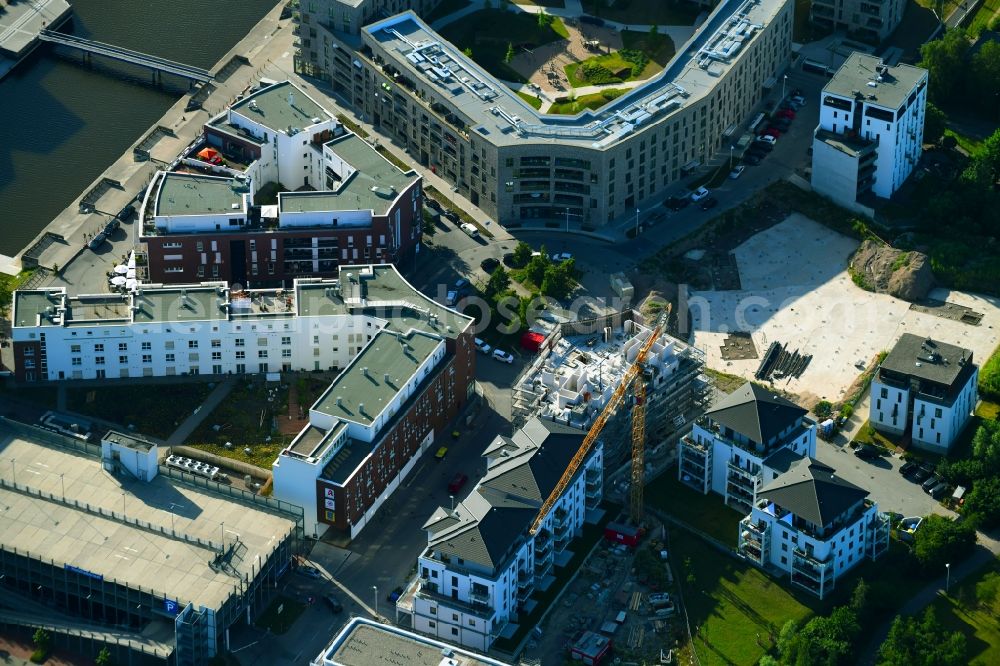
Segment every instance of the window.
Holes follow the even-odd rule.
[[[941,408],[935,408],[935,418],[941,418],[943,413]]]
[[[290,358],[292,354],[291,353],[291,349],[283,349],[282,348],[281,353],[282,358]]]
[[[458,636],[459,633],[458,628],[454,627],[452,627],[451,630],[452,635],[454,636]]]
[[[174,341],[170,340],[172,341],[166,341],[164,347],[167,350],[173,350],[174,348]]]
[[[102,343],[97,343],[96,345],[95,343],[94,351],[100,353],[100,352],[104,352],[104,344]]]
[[[73,357],[75,358],[72,358],[71,365],[74,366],[81,366],[82,362],[81,358],[77,357]]]
[[[189,340],[188,343],[188,348],[191,349],[197,349],[199,345],[197,340]]]
[[[152,362],[152,355],[150,354],[143,354],[142,357],[142,363],[147,364],[153,363]]]
[[[259,358],[263,359],[268,358],[268,350],[264,349],[258,351],[258,358]]]
[[[281,344],[284,345],[291,345],[291,338],[288,336],[283,336],[281,339]]]
[[[71,345],[71,353],[81,353],[81,345],[77,344],[73,344],[75,345]]]
[[[259,347],[267,346],[268,339],[265,337],[259,337],[257,343]]]
[[[120,355],[118,358],[120,364],[124,365],[128,364],[128,357],[124,355]]]
[[[241,347],[245,346],[245,339],[241,338],[237,338],[234,343],[236,347]]]
[[[118,343],[118,351],[127,351],[128,347],[127,343],[122,342],[124,343]]]
[[[882,389],[881,387],[881,397],[884,398],[888,398],[888,392],[887,388],[883,387]]]
[[[221,340],[215,339],[216,340],[211,340],[211,347],[214,348],[220,348],[221,346]]]
[[[235,354],[235,358],[238,359],[245,359],[245,351],[236,351]]]
[[[173,363],[175,360],[175,355],[172,353],[168,353],[165,355],[165,359],[167,363]]]
[[[219,351],[214,351],[211,356],[212,360],[221,360],[221,352]]]
[[[98,365],[104,365],[105,363],[105,357],[101,356],[99,356],[95,358],[95,364]]]

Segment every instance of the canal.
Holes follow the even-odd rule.
[[[93,69],[50,52],[52,47],[44,44],[0,82],[0,254],[15,255],[155,122],[176,100],[187,86],[178,81],[173,88],[157,89],[147,84],[149,73],[112,66]],[[278,2],[274,0],[172,0],[168,2],[137,2],[133,0],[71,0],[74,18],[62,30],[78,35],[209,69],[227,52]]]

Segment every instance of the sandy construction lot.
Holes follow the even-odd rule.
[[[846,270],[847,259],[859,243],[796,213],[781,223],[749,239],[734,251],[739,269],[742,289],[738,291],[693,291],[689,299],[695,345],[706,351],[709,367],[752,379],[760,359],[723,361],[720,347],[730,331],[749,331],[760,357],[774,340],[787,345],[787,350],[812,355],[812,360],[800,377],[776,380],[774,385],[797,394],[806,402],[819,399],[838,400],[860,372],[856,364],[869,362],[878,352],[890,349],[901,333],[908,332],[969,348],[980,365],[1000,341],[1000,299],[942,289],[932,291],[930,298],[966,306],[984,316],[977,326],[911,309],[910,303],[882,294],[875,294],[856,288]]]

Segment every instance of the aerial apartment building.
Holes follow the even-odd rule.
[[[810,11],[810,21],[816,25],[831,31],[836,30],[845,31],[869,43],[877,44],[890,36],[901,21],[907,4],[904,0],[813,0]]]
[[[309,410],[309,423],[273,463],[274,497],[303,507],[305,536],[320,536],[330,525],[354,537],[412,468],[418,454],[429,447],[474,393],[474,356],[471,319],[438,304],[409,285],[392,265],[342,267],[338,280],[300,279],[289,289],[231,291],[223,282],[194,285],[147,285],[130,295],[68,295],[62,287],[17,292],[14,297],[12,336],[17,380],[32,381],[187,375],[268,374],[288,371],[335,370],[340,374]]]
[[[148,257],[148,280],[154,282],[189,283],[215,279],[244,286],[287,286],[297,277],[334,277],[341,265],[395,263],[415,254],[421,242],[422,180],[414,171],[402,172],[360,137],[345,130],[335,118],[296,86],[288,81],[266,85],[205,124],[203,140],[170,171],[157,172],[147,190],[140,213],[143,223],[138,249]],[[276,203],[257,205],[259,197],[276,191]]]
[[[602,443],[596,442],[582,465],[532,537],[528,530],[581,444],[586,433],[549,421],[533,418],[510,437],[499,436],[485,449],[486,474],[464,500],[436,510],[423,526],[428,534],[428,546],[417,560],[417,576],[397,602],[397,617],[408,614],[415,631],[485,652],[499,636],[512,636],[518,617],[529,614],[537,604],[531,594],[546,591],[555,581],[552,568],[567,565],[572,555],[569,546],[581,534],[585,520],[597,517],[603,492]]]
[[[788,575],[790,582],[811,592],[822,599],[833,590],[837,580],[866,558],[874,560],[889,548],[890,521],[886,514],[879,512],[877,504],[868,498],[869,492],[837,476],[834,469],[810,457],[799,456],[786,470],[756,490],[751,513],[739,523],[738,548],[741,555],[758,566]]]
[[[978,366],[974,362],[971,350],[905,332],[882,362],[871,384],[869,420],[875,429],[897,436],[908,435],[916,447],[942,454],[947,453],[954,439],[960,434],[972,415],[977,403]]]
[[[747,513],[752,507],[756,490],[789,470],[792,463],[801,458],[815,456],[816,442],[816,423],[806,417],[807,411],[764,387],[748,382],[716,404],[694,423],[691,433],[678,440],[678,477],[680,481],[704,494],[710,491],[722,495],[727,505]]]
[[[814,133],[811,183],[814,190],[847,207],[852,207],[859,198],[869,193],[886,199],[899,189],[916,166],[921,156],[928,77],[927,70],[904,64],[889,67],[876,57],[856,52],[851,55],[821,91],[819,124]]]
[[[327,80],[353,104],[355,113],[408,150],[415,159],[452,183],[459,193],[504,225],[570,220],[574,226],[593,230],[636,214],[637,209],[659,203],[665,190],[735,141],[741,127],[787,65],[790,56],[793,3],[788,0],[725,0],[719,4],[660,74],[599,109],[570,116],[541,114],[433,30],[411,10],[385,18],[372,3],[359,3],[363,15],[342,21],[343,0],[328,0],[303,4],[299,28],[301,44],[297,57],[298,69]]]

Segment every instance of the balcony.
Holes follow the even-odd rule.
[[[439,593],[437,585],[432,583],[425,585],[421,583],[416,595],[425,599],[432,600],[443,606],[457,610],[465,613],[474,615],[487,621],[492,621],[496,614],[495,609],[490,608],[488,604],[478,600],[467,602],[445,595]]]
[[[707,454],[709,448],[707,443],[696,440],[689,435],[685,435],[681,440],[682,444],[690,453],[693,457],[699,453],[703,455]]]

